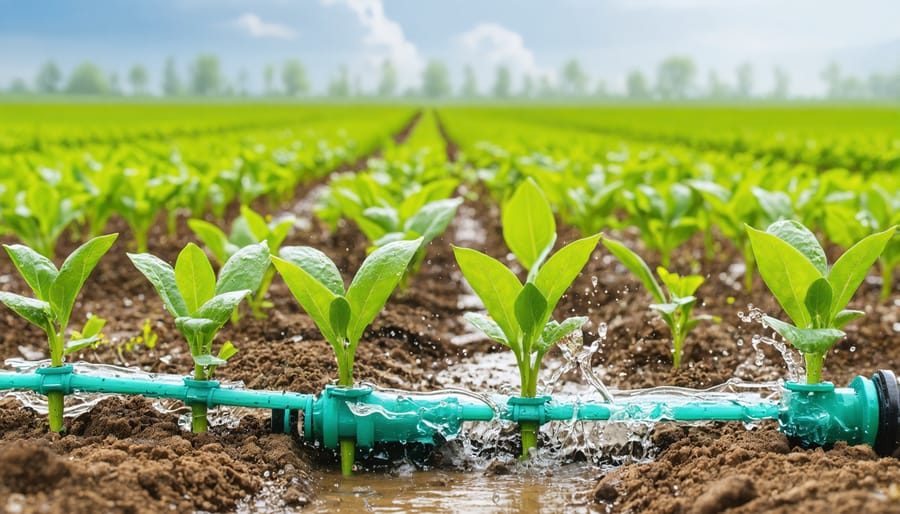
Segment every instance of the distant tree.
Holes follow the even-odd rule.
[[[383,97],[391,97],[395,95],[397,90],[398,84],[397,70],[393,63],[390,59],[385,59],[382,63],[379,82],[377,90],[378,96]]]
[[[538,96],[548,98],[556,95],[556,91],[553,85],[551,78],[545,74],[540,77],[538,88]]]
[[[52,61],[47,61],[41,68],[37,75],[35,82],[36,90],[41,93],[57,93],[61,85],[62,78],[62,74],[58,66]]]
[[[66,93],[81,95],[99,95],[109,93],[109,84],[103,72],[98,66],[91,62],[85,61],[76,67],[71,74],[66,89]]]
[[[266,95],[274,95],[274,84],[276,71],[275,70],[275,66],[272,64],[266,64],[263,71],[264,87],[264,91]]]
[[[771,94],[771,98],[782,100],[788,98],[789,90],[790,78],[786,70],[777,66],[773,68],[774,82],[773,88]]]
[[[146,87],[149,81],[147,70],[141,64],[136,64],[130,69],[128,78],[134,95],[144,95],[146,92]]]
[[[339,70],[338,75],[328,84],[328,95],[334,97],[348,97],[350,94],[350,82],[347,67],[342,65]]]
[[[530,98],[534,95],[535,91],[534,78],[530,74],[526,74],[523,78],[523,83],[521,91],[521,96],[525,98]]]
[[[193,94],[204,96],[213,95],[222,92],[223,86],[223,81],[221,73],[219,60],[217,56],[210,54],[200,54],[195,60],[191,69],[191,90]]]
[[[172,57],[168,57],[164,65],[162,89],[165,96],[176,96],[182,94],[183,90],[178,74],[174,58]]]
[[[574,96],[584,96],[587,92],[589,78],[581,66],[578,60],[573,58],[566,62],[561,71],[562,83],[562,93]]]
[[[9,88],[9,92],[13,94],[24,94],[28,93],[28,88],[26,82],[22,78],[16,77],[11,81]]]
[[[737,95],[742,98],[749,98],[752,96],[753,84],[753,71],[752,64],[748,62],[744,62],[737,68],[736,73]]]
[[[719,100],[730,97],[732,94],[731,88],[719,78],[718,73],[714,70],[710,70],[708,77],[707,97]]]
[[[249,73],[246,69],[242,68],[238,73],[237,82],[240,96],[244,96],[245,97],[250,95],[249,88]]]
[[[464,98],[473,98],[479,96],[477,81],[477,77],[474,68],[470,65],[466,65],[463,72],[463,83],[460,92],[460,96]]]
[[[598,98],[608,98],[610,95],[606,81],[602,79],[599,79],[596,84],[594,92],[594,96]]]
[[[352,96],[364,96],[365,92],[362,83],[362,79],[359,75],[355,75],[353,78]]]
[[[626,80],[626,84],[627,94],[629,98],[642,100],[651,98],[651,94],[649,84],[644,74],[641,71],[635,70],[629,73]]]
[[[282,79],[285,93],[289,96],[305,95],[309,92],[310,86],[305,69],[301,62],[295,59],[291,59],[286,61],[282,70]]]
[[[123,95],[121,86],[117,72],[113,72],[109,75],[108,82],[109,85],[108,89],[108,93],[114,96],[119,96]]]
[[[663,61],[658,68],[656,89],[658,93],[663,99],[670,100],[679,100],[687,98],[693,83],[696,70],[693,60],[685,56],[671,56]]]
[[[827,96],[830,98],[839,98],[842,94],[842,78],[840,66],[835,62],[833,61],[821,72],[820,77],[826,82],[827,88]]]
[[[498,98],[508,98],[511,94],[511,73],[509,67],[503,65],[497,66],[495,82],[493,88],[493,95]]]
[[[447,67],[442,61],[436,60],[432,60],[428,62],[423,73],[422,86],[422,91],[425,96],[431,98],[443,98],[451,95],[452,91],[449,73]]]

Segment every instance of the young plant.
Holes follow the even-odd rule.
[[[407,219],[401,223],[398,210],[390,207],[372,208],[364,210],[364,215],[378,224],[386,232],[381,237],[373,241],[373,247],[378,248],[395,241],[419,239],[421,243],[414,256],[401,277],[400,284],[401,291],[405,291],[408,286],[409,279],[420,270],[426,251],[426,246],[439,235],[443,233],[456,214],[457,209],[462,202],[463,198],[453,198],[433,201],[424,205]]]
[[[680,368],[683,352],[683,344],[690,331],[701,321],[716,320],[713,316],[706,315],[690,317],[697,300],[694,294],[704,280],[702,276],[696,275],[683,276],[670,272],[662,266],[657,267],[657,273],[664,287],[657,282],[645,261],[637,254],[618,241],[604,237],[602,243],[612,253],[642,282],[657,303],[651,304],[650,308],[658,312],[669,328],[672,335],[673,368]]]
[[[155,287],[168,311],[175,317],[176,327],[187,340],[194,364],[194,380],[204,381],[212,378],[217,367],[223,364],[238,351],[230,341],[223,344],[217,355],[213,355],[213,342],[218,331],[229,319],[241,301],[257,287],[269,265],[269,252],[266,242],[243,247],[226,261],[220,271],[218,280],[204,251],[191,242],[179,253],[174,270],[169,264],[150,254],[127,254],[138,269]],[[206,403],[192,403],[192,431],[196,433],[206,432],[208,425]]]
[[[192,219],[188,221],[189,226],[209,250],[221,266],[241,248],[253,244],[266,241],[271,254],[275,255],[296,221],[292,216],[268,221],[249,207],[241,206],[241,215],[233,221],[230,235],[226,235],[220,228],[213,224],[199,219]],[[275,274],[274,265],[269,265],[260,284],[248,301],[253,316],[258,319],[266,318],[265,310],[272,307],[272,303],[264,300]]]
[[[396,241],[377,249],[367,257],[346,290],[341,274],[335,264],[323,253],[311,247],[286,247],[281,249],[279,257],[272,257],[275,266],[297,301],[309,315],[334,350],[338,368],[338,386],[351,388],[354,384],[353,369],[356,349],[365,329],[382,309],[421,244],[421,238],[410,241]],[[340,444],[342,471],[345,475],[351,474],[355,451],[355,441],[351,439],[341,439]]]
[[[497,260],[473,249],[454,247],[455,257],[464,276],[484,304],[490,317],[474,313],[467,313],[464,318],[482,331],[491,339],[510,348],[514,352],[521,378],[521,397],[535,397],[537,392],[537,379],[542,358],[558,341],[584,324],[588,318],[573,317],[559,323],[550,317],[563,294],[587,262],[599,239],[599,234],[587,237],[568,244],[553,255],[549,255],[556,240],[556,225],[550,206],[540,189],[532,179],[527,179],[520,184],[502,211],[502,221],[504,240],[519,262],[528,272],[527,280],[523,285],[513,272]],[[536,448],[538,424],[529,422],[520,424],[522,439],[522,457],[526,459],[531,448]]]
[[[896,227],[867,236],[847,250],[829,269],[825,253],[813,233],[800,223],[792,220],[774,222],[765,232],[746,226],[761,276],[793,324],[768,316],[763,318],[764,323],[780,335],[803,354],[806,364],[807,383],[820,383],[825,354],[845,334],[840,329],[847,323],[864,315],[860,310],[844,310],[869,270],[896,232]]]
[[[65,355],[76,352],[99,341],[103,321],[93,316],[79,333],[74,333],[67,342],[66,334],[75,300],[88,276],[101,258],[110,248],[119,234],[111,234],[92,239],[79,247],[68,256],[58,270],[51,260],[25,245],[3,245],[12,261],[34,293],[35,299],[7,292],[0,292],[0,301],[31,323],[42,329],[47,335],[50,351],[51,367],[62,367]],[[48,392],[49,429],[60,433],[63,429],[64,395],[57,391]]]
[[[663,268],[669,266],[671,254],[676,248],[691,238],[701,228],[697,216],[699,204],[698,197],[691,188],[683,184],[675,183],[666,186],[659,186],[655,188],[642,183],[633,191],[625,191],[626,207],[634,224],[638,226],[643,240],[648,247],[659,251]]]

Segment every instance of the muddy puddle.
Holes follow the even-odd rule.
[[[362,474],[349,478],[341,477],[339,473],[322,474],[317,499],[304,512],[326,513],[339,512],[353,513],[364,512],[448,513],[511,512],[552,513],[563,512],[599,512],[602,507],[589,501],[588,494],[601,472],[595,466],[585,463],[576,463],[552,469],[516,471],[506,475],[485,476],[483,472],[439,471],[418,471],[408,472],[403,470],[390,474]]]

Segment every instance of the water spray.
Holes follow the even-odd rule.
[[[60,367],[42,367],[32,371],[0,372],[0,390],[28,390],[45,396],[50,392],[139,395],[150,398],[171,398],[189,405],[231,406],[271,410],[271,429],[279,433],[297,433],[305,440],[336,450],[341,439],[353,439],[359,449],[370,449],[381,443],[438,445],[459,435],[465,422],[502,421],[542,425],[551,421],[618,422],[670,422],[737,421],[752,423],[767,419],[778,420],[780,430],[803,447],[824,446],[839,442],[871,445],[881,456],[893,453],[900,445],[900,389],[894,372],[883,370],[868,378],[859,375],[845,388],[827,382],[815,384],[784,383],[778,399],[751,393],[664,387],[611,393],[610,397],[565,397],[543,396],[528,398],[505,395],[481,395],[461,390],[446,390],[429,393],[416,393],[364,385],[351,388],[327,386],[318,396],[292,392],[226,388],[216,381],[201,381],[165,375],[149,377],[114,377],[93,373],[80,373],[71,365]]]

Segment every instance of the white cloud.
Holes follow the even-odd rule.
[[[386,15],[382,0],[321,0],[326,5],[342,4],[351,9],[366,32],[363,40],[367,71],[366,76],[376,77],[382,62],[386,59],[391,60],[397,71],[399,85],[401,89],[416,85],[420,82],[422,71],[424,67],[424,60],[415,44],[406,38],[402,28],[397,22]]]
[[[554,71],[543,69],[538,66],[535,56],[532,50],[527,47],[521,34],[496,23],[481,22],[470,30],[458,36],[457,41],[463,51],[464,59],[474,67],[478,75],[483,79],[493,80],[497,66],[502,65],[508,66],[514,77],[530,76],[537,78],[542,76],[554,81]]]
[[[267,38],[291,40],[297,38],[297,32],[290,27],[276,23],[267,22],[263,20],[256,14],[247,12],[239,16],[233,21],[233,25],[248,35],[254,38]]]

